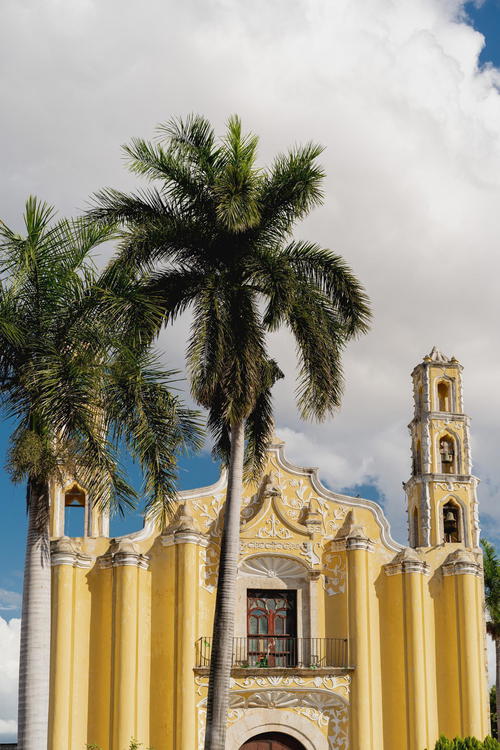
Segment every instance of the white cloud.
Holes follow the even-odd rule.
[[[8,741],[13,739],[17,732],[17,700],[19,657],[20,619],[12,619],[8,621],[0,617],[0,673],[2,677],[0,681],[0,741]]]
[[[22,596],[20,593],[0,588],[0,611],[17,611],[21,608]]]
[[[461,0],[404,0],[395,4],[380,0],[306,0],[246,3],[223,0],[142,3],[86,0],[76,3],[5,0],[0,38],[2,120],[0,136],[5,144],[0,202],[4,219],[16,221],[26,194],[35,191],[68,213],[84,206],[89,193],[103,185],[131,188],[138,180],[125,172],[118,145],[134,135],[150,135],[157,121],[194,110],[204,112],[220,130],[228,113],[238,111],[247,126],[261,135],[262,161],[291,144],[313,138],[328,147],[322,159],[327,173],[325,204],[296,233],[342,252],[369,290],[375,315],[372,332],[347,350],[345,361],[347,387],[342,412],[326,426],[302,425],[296,415],[291,378],[276,388],[277,424],[286,429],[301,462],[312,454],[333,488],[375,477],[397,539],[405,540],[404,496],[400,484],[409,474],[409,442],[405,424],[411,419],[410,369],[435,345],[465,364],[465,408],[473,418],[473,453],[481,483],[480,501],[492,535],[500,518],[497,488],[500,484],[496,434],[500,413],[500,348],[498,344],[500,212],[500,72],[492,67],[477,69],[484,37],[467,25]],[[169,362],[182,362],[185,327],[165,336]],[[293,347],[284,333],[272,340],[289,376],[293,373]]]

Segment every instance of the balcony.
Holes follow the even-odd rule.
[[[351,669],[348,664],[348,640],[340,638],[304,638],[284,636],[258,636],[233,638],[232,670],[257,669],[286,670],[347,670]],[[212,637],[201,637],[196,643],[196,667],[201,670],[209,669],[212,649]]]

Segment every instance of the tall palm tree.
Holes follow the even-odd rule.
[[[481,539],[481,545],[483,549],[483,560],[485,595],[485,603],[489,618],[486,623],[487,627],[487,631],[492,638],[495,644],[496,656],[496,710],[497,722],[500,715],[500,562],[495,549],[491,543],[484,539]]]
[[[162,520],[175,494],[175,450],[197,441],[196,420],[168,390],[173,375],[158,368],[154,352],[140,341],[148,327],[157,328],[162,312],[152,299],[141,298],[122,275],[96,274],[90,251],[113,236],[109,227],[79,222],[54,221],[54,210],[33,198],[28,199],[24,217],[25,233],[22,237],[0,222],[0,405],[5,414],[15,419],[16,426],[11,437],[9,465],[13,479],[27,483],[28,528],[21,629],[18,746],[21,750],[42,750],[47,747],[50,637],[50,591],[49,514],[50,487],[70,472],[101,505],[122,508],[136,499],[121,470],[117,457],[119,448],[125,443],[144,470],[148,510]]]
[[[369,318],[368,300],[363,289],[341,257],[312,243],[291,241],[292,226],[321,202],[323,172],[317,161],[322,149],[312,143],[278,156],[268,170],[256,166],[258,137],[243,134],[239,118],[230,117],[225,138],[217,139],[209,122],[200,115],[173,121],[159,127],[160,140],[156,145],[138,138],[125,148],[133,171],[157,183],[131,196],[108,188],[100,192],[90,216],[97,221],[122,221],[127,231],[119,263],[131,272],[157,271],[149,287],[150,293],[163,295],[169,322],[189,307],[194,315],[187,351],[187,362],[193,396],[208,412],[208,423],[215,440],[214,452],[228,465],[228,484],[221,545],[207,709],[205,750],[224,749],[231,663],[243,474],[245,466],[257,476],[263,469],[266,447],[272,434],[271,388],[282,373],[268,351],[268,333],[285,326],[294,334],[300,363],[297,396],[301,416],[323,419],[339,406],[343,387],[341,356],[346,341],[367,330]]]

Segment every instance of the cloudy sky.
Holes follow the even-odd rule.
[[[484,533],[499,543],[499,484],[500,349],[499,345],[500,145],[500,5],[494,0],[475,5],[457,0],[229,0],[145,0],[139,5],[129,0],[2,0],[0,14],[0,217],[18,228],[24,200],[32,192],[56,206],[63,215],[76,215],[86,207],[89,194],[105,185],[131,190],[138,182],[125,168],[120,146],[134,136],[153,137],[156,123],[194,111],[207,115],[220,133],[229,114],[240,113],[246,127],[260,134],[260,155],[263,165],[278,151],[310,139],[327,147],[322,159],[327,173],[325,204],[297,229],[296,237],[313,240],[342,253],[366,287],[373,303],[374,321],[371,333],[350,347],[345,357],[346,391],[342,410],[334,420],[320,426],[299,421],[294,405],[293,348],[283,333],[271,342],[288,376],[276,389],[277,430],[287,442],[289,457],[299,463],[317,465],[329,486],[380,499],[398,541],[406,541],[405,503],[401,483],[410,473],[407,425],[411,417],[411,369],[435,345],[464,364],[465,408],[472,417],[474,471],[481,479],[480,496]],[[24,533],[23,492],[0,477],[0,673],[9,677],[0,681],[0,739],[15,730],[15,660]],[[169,364],[182,368],[187,320],[161,338]],[[183,487],[213,480],[216,470],[206,455],[183,465]],[[141,523],[136,515],[114,531],[135,528]],[[2,428],[0,448],[5,450],[7,427]]]

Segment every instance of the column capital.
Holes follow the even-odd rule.
[[[113,540],[107,553],[99,558],[99,566],[104,569],[113,567],[134,566],[146,570],[149,568],[149,556],[142,554],[135,543],[130,538],[125,537]]]
[[[385,573],[389,576],[405,573],[419,573],[429,575],[429,566],[422,558],[420,554],[414,549],[409,547],[405,547],[394,557],[392,561],[384,566]]]
[[[51,549],[51,566],[66,565],[74,567],[87,569],[91,567],[93,562],[93,558],[82,553],[80,544],[71,538],[64,536],[57,539],[52,540],[50,545]]]
[[[469,574],[479,577],[482,575],[482,568],[472,553],[465,549],[458,549],[448,555],[442,566],[442,571],[444,576]]]

